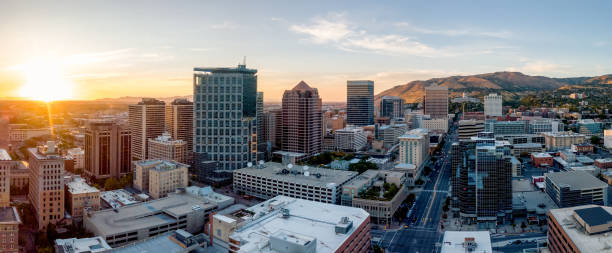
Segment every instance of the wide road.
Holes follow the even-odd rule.
[[[454,126],[449,134],[442,151],[442,155],[437,163],[433,166],[434,168],[429,178],[418,197],[408,219],[408,228],[390,231],[372,231],[372,236],[381,238],[381,245],[388,252],[429,253],[438,251],[436,244],[440,243],[442,238],[442,232],[439,230],[441,217],[443,212],[442,207],[446,199],[449,195],[450,179],[450,148],[455,136]]]

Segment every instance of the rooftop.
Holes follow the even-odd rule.
[[[178,139],[172,139],[171,135],[167,132],[164,132],[163,134],[153,139],[149,139],[149,142],[153,142],[165,144],[181,144],[186,143],[185,141]]]
[[[532,156],[535,158],[552,158],[552,156],[550,154],[546,153],[532,153]]]
[[[132,194],[127,191],[123,189],[117,189],[119,190],[107,191],[101,192],[100,197],[103,200],[107,203],[113,208],[118,208],[122,206],[125,206],[135,204],[141,202],[134,197],[133,198]]]
[[[470,243],[473,247],[471,252],[484,253],[493,253],[490,237],[490,233],[487,231],[446,231],[444,234],[443,242],[441,250],[441,253],[461,253],[470,252],[468,249]]]
[[[169,160],[157,159],[151,159],[147,160],[142,160],[134,162],[135,165],[148,168],[152,170],[163,171],[173,170],[177,168],[184,167],[189,167],[189,165],[188,165],[174,161]]]
[[[114,249],[109,252],[116,252],[118,253],[123,252],[127,253],[136,252],[153,252],[176,253],[188,252],[186,250],[180,243],[186,246],[190,249],[200,248],[204,245],[207,245],[207,238],[203,234],[195,235],[180,229],[175,231],[170,231],[157,236],[120,247]]]
[[[592,207],[581,209],[575,209],[574,212],[583,220],[590,226],[596,226],[606,224],[612,222],[612,214],[602,208],[603,207],[598,206],[596,207]]]
[[[576,133],[575,133],[571,131],[566,131],[562,132],[548,132],[540,133],[545,136],[560,137],[568,137],[585,136],[584,134]]]
[[[18,213],[16,208],[14,207],[0,207],[0,224],[4,224],[21,223],[21,221]]]
[[[12,159],[8,152],[4,149],[0,149],[0,161],[7,161],[12,160]]]
[[[58,249],[58,253],[93,253],[104,252],[112,249],[102,237],[97,236],[97,237],[86,238],[82,238],[56,239],[55,242],[56,248]]]
[[[608,185],[595,177],[591,174],[587,172],[583,171],[569,171],[565,172],[546,173],[545,176],[556,184],[560,186],[568,186],[574,190],[578,190],[602,188],[606,188]]]
[[[255,214],[254,217],[260,217],[237,229],[230,237],[241,242],[240,250],[246,252],[256,251],[265,253],[282,252],[271,248],[269,242],[271,237],[282,234],[281,238],[295,238],[304,239],[309,242],[316,242],[316,252],[335,252],[338,247],[343,244],[360,225],[364,223],[369,216],[367,212],[359,208],[335,205],[281,196],[276,197],[247,209]],[[349,227],[347,233],[336,233],[336,227],[342,217],[347,217],[353,225]],[[280,209],[286,209],[288,215],[284,217]]]
[[[71,181],[66,183],[66,187],[67,186],[70,193],[75,194],[87,193],[100,192],[98,189],[86,183],[85,179],[78,177],[76,178],[75,178]]]
[[[142,229],[154,226],[158,226],[172,222],[180,216],[188,214],[194,211],[194,208],[209,209],[216,208],[215,204],[187,194],[171,194],[167,197],[163,198],[122,207],[115,210],[109,209],[98,211],[94,213],[88,218],[103,235],[112,235],[124,231]]]
[[[336,185],[341,185],[354,177],[359,173],[352,171],[346,171],[322,168],[318,167],[298,166],[290,166],[279,163],[271,162],[267,162],[261,166],[257,166],[235,170],[233,173],[240,173],[259,177],[270,178],[283,181],[290,181],[294,183],[304,184],[322,187],[332,187]]]
[[[196,67],[194,68],[194,72],[201,72],[220,73],[244,73],[253,74],[257,73],[257,69],[250,69],[246,68],[246,65],[239,65],[235,68],[211,67]]]
[[[583,206],[571,207],[567,208],[555,209],[550,210],[550,215],[554,217],[557,222],[571,240],[578,250],[580,252],[591,252],[612,253],[611,243],[612,237],[606,233],[600,234],[588,235],[585,231],[577,222],[573,216],[576,210],[580,209],[600,207],[596,205],[585,205]],[[612,213],[612,207],[607,207],[601,206],[608,214]]]

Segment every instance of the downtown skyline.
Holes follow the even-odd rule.
[[[392,87],[412,81],[454,75],[466,75],[502,71],[519,71],[526,74],[556,77],[589,76],[611,73],[612,35],[606,32],[610,21],[606,11],[611,4],[606,2],[586,6],[580,3],[553,2],[492,4],[482,1],[467,4],[450,2],[385,4],[362,2],[310,2],[288,3],[273,1],[258,3],[185,1],[178,5],[166,2],[81,2],[63,1],[51,3],[41,2],[6,1],[1,3],[0,14],[6,21],[0,24],[0,33],[4,38],[0,53],[0,97],[30,97],[29,91],[45,92],[39,88],[67,90],[62,99],[92,99],[134,96],[167,97],[193,94],[193,67],[234,67],[246,57],[247,67],[257,69],[260,88],[267,102],[280,102],[283,92],[302,80],[318,88],[323,101],[346,101],[346,80],[374,80],[374,94]],[[27,85],[55,80],[51,85]],[[64,86],[52,87],[60,82]]]

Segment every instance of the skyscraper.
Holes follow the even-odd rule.
[[[55,224],[64,218],[64,197],[65,193],[64,186],[64,160],[59,154],[59,150],[57,150],[55,142],[49,141],[46,145],[28,149],[29,155],[29,166],[30,170],[29,187],[29,192],[28,196],[31,204],[34,209],[36,214],[36,218],[38,222],[39,230],[46,228],[48,224]]]
[[[436,85],[432,85],[425,88],[424,107],[424,114],[429,115],[434,119],[439,118],[447,118],[448,112],[448,88],[446,87]]]
[[[357,80],[353,81],[347,81],[347,124],[359,126],[370,125],[374,123],[374,82],[367,80]]]
[[[506,141],[496,141],[491,133],[479,133],[478,137],[452,144],[451,165],[452,200],[452,210],[456,217],[469,224],[480,223],[502,223],[508,221],[512,211],[512,172],[510,143]]]
[[[241,168],[246,167],[248,162],[256,162],[257,156],[257,70],[248,68],[244,65],[240,65],[236,68],[194,68],[194,102],[195,106],[194,113],[194,151],[198,161],[211,160],[219,162],[217,168],[207,172],[212,177],[231,177],[231,171]],[[195,170],[202,163],[194,164]],[[211,170],[209,165],[205,170]]]
[[[322,139],[321,132],[321,106],[317,88],[312,88],[302,80],[293,89],[284,91],[282,105],[282,144],[281,149],[284,151],[302,153],[306,155],[305,157],[310,157],[321,152]]]
[[[150,98],[143,98],[142,101],[134,105],[129,105],[128,117],[129,129],[130,127],[132,142],[132,157],[136,160],[144,160],[147,156],[147,140],[162,135],[165,129],[165,102]]]
[[[102,179],[112,177],[119,178],[126,174],[131,173],[131,158],[131,142],[132,140],[130,132],[126,127],[110,121],[91,121],[86,126],[84,135],[85,137],[84,172],[90,177],[96,179]]]
[[[257,109],[256,113],[257,123],[256,121],[257,127],[257,160],[265,160],[267,149],[267,145],[264,136],[264,116],[263,106],[264,108],[263,97],[264,96],[263,92],[257,92],[257,104],[256,102]]]
[[[267,112],[265,112],[264,121],[263,133],[264,135],[264,141],[266,141],[270,147],[271,148],[276,148],[278,147],[277,142],[277,125],[276,117],[283,112],[280,110],[271,110]]]
[[[381,98],[380,105],[380,117],[399,118],[403,118],[404,116],[404,103],[403,99],[395,96],[385,96]]]
[[[185,141],[186,143],[185,163],[190,163],[193,159],[192,155],[193,147],[193,103],[185,99],[175,99],[174,101],[166,106],[165,119],[165,129],[170,135],[172,139]]]
[[[498,93],[492,93],[484,97],[484,111],[485,117],[489,116],[491,117],[495,117],[502,116],[502,96],[497,94]]]

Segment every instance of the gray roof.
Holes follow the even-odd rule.
[[[546,175],[547,179],[549,179],[559,186],[569,186],[573,190],[585,189],[606,188],[608,185],[595,177],[591,174],[587,172],[583,171],[570,171],[566,172],[547,173]]]
[[[574,212],[583,220],[590,226],[596,226],[604,224],[606,224],[612,221],[612,215],[601,207],[597,206],[598,207],[593,207],[581,209],[575,209]]]
[[[346,171],[313,167],[308,167],[309,176],[304,175],[304,166],[296,165],[289,169],[283,164],[272,162],[268,162],[261,166],[257,166],[235,170],[234,174],[239,173],[259,177],[268,178],[296,183],[323,187],[327,187],[331,182],[339,186],[356,176],[359,173],[352,171]],[[320,177],[315,176],[320,173]],[[286,173],[283,173],[283,169]]]

